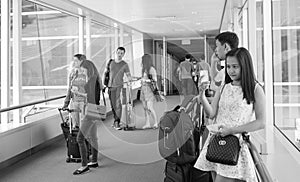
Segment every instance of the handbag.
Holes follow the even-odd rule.
[[[107,87],[108,87],[109,79],[110,69],[110,65],[113,60],[114,59],[110,59],[107,65],[106,71],[105,71],[104,75],[104,79],[103,84]]]
[[[150,82],[149,86],[154,95],[157,102],[162,102],[164,99],[162,95],[158,89],[157,86],[156,81],[151,77],[153,76],[149,74],[148,77],[149,78],[151,82]]]
[[[234,135],[228,135],[224,137],[214,134],[209,142],[208,149],[207,148],[206,158],[208,161],[227,165],[237,165],[238,159],[239,158],[240,146],[239,138]]]
[[[105,120],[106,118],[106,103],[104,95],[104,94],[102,91],[103,101],[104,105],[98,104],[100,105],[89,103],[88,102],[85,106],[85,113],[88,118],[94,120]]]

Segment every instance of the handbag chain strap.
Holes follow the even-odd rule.
[[[104,96],[104,92],[102,91],[101,91],[103,99],[104,104],[106,107],[106,101]],[[101,97],[100,95],[100,99],[101,101]]]

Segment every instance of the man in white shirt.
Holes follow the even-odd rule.
[[[192,78],[192,73],[194,70],[193,65],[190,61],[192,57],[190,54],[186,54],[185,59],[185,61],[181,62],[179,66],[179,78],[181,82],[182,92],[184,96],[190,95],[194,95],[195,93],[196,87],[195,89],[195,84]]]
[[[212,55],[211,60],[211,70],[212,86],[217,86],[215,87],[221,86],[225,79],[225,68],[223,68],[219,70],[217,67],[218,63],[220,65],[222,60],[225,60],[227,52],[228,52],[233,49],[238,47],[239,41],[239,39],[237,35],[233,32],[223,32],[221,33],[215,37],[216,42],[216,46],[215,53]]]

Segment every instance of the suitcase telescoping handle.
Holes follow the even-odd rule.
[[[63,118],[62,111],[67,111],[68,113],[77,112],[79,112],[74,109],[64,108],[58,108],[59,113],[61,118],[63,122],[64,123],[65,123],[65,119]]]

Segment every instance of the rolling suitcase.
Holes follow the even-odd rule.
[[[198,113],[199,111],[199,119],[196,125],[196,127],[195,131],[197,134],[193,136],[195,136],[195,140],[197,147],[198,151],[198,155],[199,155],[203,147],[205,141],[208,135],[208,131],[205,125],[205,120],[203,111],[203,107],[202,105],[198,105],[197,110]],[[189,173],[189,182],[200,182],[198,181],[205,182],[213,182],[212,177],[210,172],[203,171],[191,166]]]
[[[191,165],[189,163],[185,164],[178,164],[167,161],[165,167],[165,175],[164,182],[189,182],[189,172]]]
[[[126,122],[124,124],[124,125],[123,129],[126,131],[135,130],[136,128],[135,120],[134,107],[132,96],[132,88],[130,82],[126,82],[123,94],[124,99],[125,103],[122,107],[122,121]]]
[[[77,162],[75,163],[81,162],[81,157],[77,140],[77,136],[79,131],[79,127],[72,127],[72,121],[71,113],[73,112],[77,112],[77,111],[70,109],[63,109],[68,112],[68,117],[64,119],[64,118],[61,111],[63,110],[61,108],[57,109],[59,110],[60,116],[62,120],[61,126],[65,140],[66,140],[67,148],[67,156],[66,161],[67,163],[72,162]],[[88,141],[86,141],[88,153],[88,157],[90,155],[91,151],[91,147]]]

